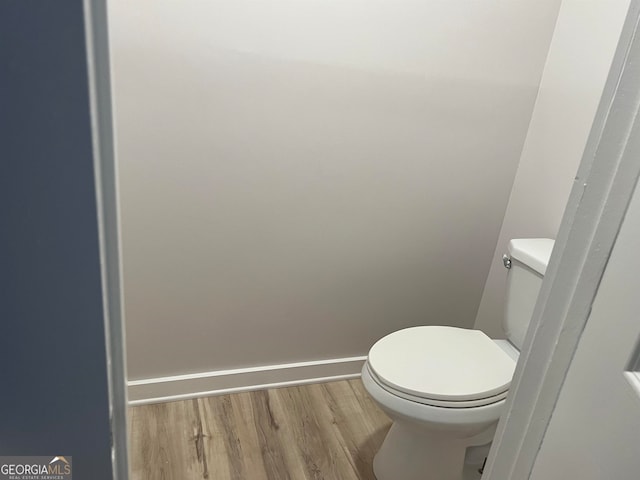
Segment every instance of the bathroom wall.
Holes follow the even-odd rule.
[[[375,340],[396,329],[419,324],[473,325],[524,141],[560,1],[504,2],[490,0],[369,2],[354,1],[162,1],[146,3],[115,0],[110,11],[121,201],[129,379],[144,383],[160,377],[247,367],[327,360],[330,365],[364,355]]]
[[[506,276],[501,257],[506,251],[509,239],[521,237],[542,237],[555,238],[605,83],[629,3],[625,0],[616,2],[604,0],[563,0],[560,10],[524,147],[477,315],[475,326],[494,338],[504,336],[502,328],[504,293]]]

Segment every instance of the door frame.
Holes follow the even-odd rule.
[[[111,95],[111,81],[107,9],[107,0],[83,0],[90,106],[93,157],[98,216],[103,311],[105,334],[105,349],[107,360],[107,370],[113,475],[114,480],[127,480],[129,476],[127,421],[126,359],[122,270],[117,174],[117,164],[115,156],[115,142],[113,124],[113,101]]]
[[[636,120],[640,111],[640,41],[636,35],[640,18],[640,1],[632,0],[612,65],[569,199],[551,258],[507,399],[505,412],[501,418],[483,476],[484,480],[528,479],[580,337],[640,172],[640,126]],[[106,0],[84,0],[91,106],[91,115],[98,208],[111,425],[114,479],[128,479],[126,366],[118,194],[113,124],[107,7]]]
[[[603,274],[640,174],[640,40],[637,35],[640,16],[640,1],[631,1],[605,87],[572,189],[560,228],[507,399],[505,413],[501,417],[482,480],[529,479],[568,370],[588,318]]]

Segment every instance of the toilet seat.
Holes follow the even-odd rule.
[[[423,396],[417,396],[405,393],[394,388],[384,383],[372,370],[367,363],[366,368],[373,381],[389,393],[401,398],[417,403],[435,407],[450,408],[454,409],[459,408],[466,408],[486,406],[500,401],[505,399],[508,393],[508,390],[495,396],[473,400],[461,401],[456,401],[438,400],[427,398]]]
[[[389,392],[412,401],[429,405],[451,408],[466,408],[486,405],[500,401],[506,397],[515,368],[515,361],[501,348],[481,331],[442,326],[420,326],[397,331],[376,342],[369,352],[367,367],[373,379]]]

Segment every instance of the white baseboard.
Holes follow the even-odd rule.
[[[233,393],[269,388],[273,388],[355,378],[359,378],[366,356],[352,357],[235,369],[205,372],[193,374],[152,378],[128,382],[128,397],[130,406],[195,398],[205,396]]]

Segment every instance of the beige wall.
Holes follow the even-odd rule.
[[[606,0],[563,0],[522,154],[477,316],[475,326],[493,337],[502,337],[503,302],[506,276],[501,260],[510,238],[529,237],[542,237],[555,238],[601,95],[619,37],[628,2],[624,0],[613,2]]]
[[[309,1],[132,2],[117,0],[110,4],[112,46],[121,201],[129,377],[135,379],[271,364],[364,355],[375,340],[394,330],[417,324],[447,324],[472,327],[520,156],[560,1],[508,2],[485,0],[399,2]]]

